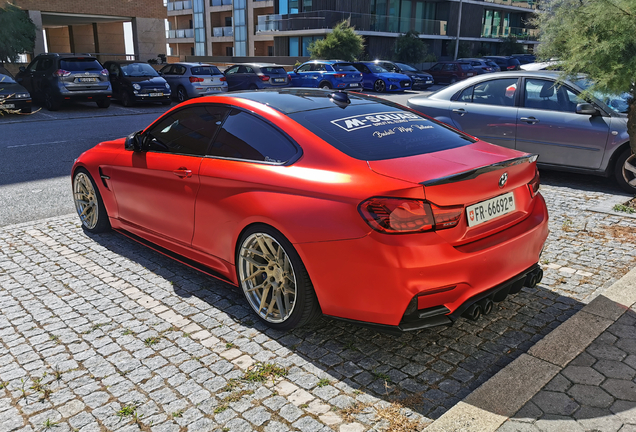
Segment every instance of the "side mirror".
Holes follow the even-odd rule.
[[[598,110],[592,104],[588,103],[581,103],[576,105],[576,112],[577,114],[590,115],[596,115],[598,114]]]
[[[24,66],[20,66],[19,69],[19,71],[24,72],[26,71],[26,68]]]
[[[140,152],[144,151],[144,137],[141,130],[140,131],[134,132],[127,136],[125,142],[125,149],[131,151],[136,152]]]
[[[297,73],[298,69],[298,67],[294,67],[293,69],[293,73]]]

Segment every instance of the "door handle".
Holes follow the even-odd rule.
[[[536,117],[522,117],[521,116],[520,121],[528,122],[526,123],[533,124],[537,123],[541,120],[534,118]]]
[[[173,171],[173,173],[177,176],[181,178],[188,178],[192,177],[192,171],[184,167],[182,167],[178,169]]]
[[[461,109],[453,109],[452,112],[457,113],[461,116],[463,116],[466,112],[465,110],[460,108]]]

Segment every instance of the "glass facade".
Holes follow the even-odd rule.
[[[234,0],[233,23],[234,27],[233,31],[234,35],[234,56],[247,56],[247,13],[246,0]]]
[[[201,56],[206,56],[206,46],[204,14],[204,0],[193,0],[192,4],[193,8],[193,19],[194,37],[195,41],[194,46],[194,55]]]

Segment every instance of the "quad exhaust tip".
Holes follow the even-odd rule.
[[[530,288],[534,288],[539,283],[540,283],[543,277],[543,270],[539,268],[534,271],[529,273],[526,277],[526,279],[524,285],[525,286]]]

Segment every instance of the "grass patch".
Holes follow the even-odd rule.
[[[391,380],[390,376],[384,373],[378,372],[375,370],[373,370],[372,373],[375,378],[380,379],[381,379],[387,382],[391,382]]]
[[[177,411],[172,413],[171,416],[173,418],[178,418],[182,417],[183,413],[183,410],[179,410]]]
[[[636,209],[633,207],[623,204],[616,204],[613,208],[614,211],[619,212],[623,212],[631,214],[636,213]]]
[[[273,380],[276,378],[282,377],[287,374],[287,370],[280,366],[270,363],[258,363],[247,371],[246,371],[242,379],[248,382],[263,382],[270,378]]]
[[[330,380],[326,378],[321,378],[317,384],[318,387],[324,387],[328,385],[330,385]]]
[[[421,430],[421,423],[411,420],[401,412],[402,406],[395,402],[387,407],[377,409],[376,416],[379,420],[385,420],[388,422],[388,426],[386,430],[393,432],[417,432]]]
[[[236,402],[238,402],[242,397],[253,394],[255,392],[252,390],[241,390],[233,392],[232,393],[224,398],[223,401],[227,403]]]
[[[230,349],[235,347],[236,346],[232,343],[226,343],[225,347],[227,348],[225,349]]]
[[[354,417],[359,414],[368,407],[371,406],[369,403],[354,402],[354,403],[345,408],[341,409],[340,413],[345,421],[345,422],[350,423],[358,420]]]
[[[158,336],[154,337],[149,337],[144,340],[144,344],[149,347],[156,344],[160,341],[161,338]]]
[[[125,329],[122,334],[125,335],[129,335],[133,334],[132,330],[128,329]]]

